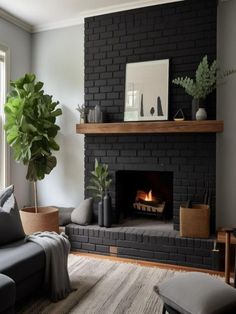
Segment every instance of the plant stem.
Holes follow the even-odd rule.
[[[32,182],[34,183],[34,195],[35,209],[35,213],[38,213],[38,204],[37,199],[38,195],[37,194],[37,181]]]

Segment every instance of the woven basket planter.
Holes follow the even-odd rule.
[[[40,231],[54,231],[58,233],[59,231],[59,220],[58,209],[53,207],[39,207],[37,213],[35,213],[35,208],[33,207],[27,207],[29,208],[24,208],[20,210],[20,214],[22,223],[24,230],[27,235]]]
[[[208,238],[210,234],[210,209],[208,205],[199,204],[195,204],[192,208],[188,208],[181,206],[180,209],[180,236],[184,237],[201,238]]]

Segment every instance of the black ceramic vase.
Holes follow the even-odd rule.
[[[103,201],[101,201],[103,200],[99,201],[98,206],[98,225],[101,227],[105,226],[104,225],[104,212],[103,205]]]
[[[104,218],[104,226],[107,228],[111,227],[112,223],[112,208],[111,197],[109,193],[106,193],[106,194],[103,199]]]

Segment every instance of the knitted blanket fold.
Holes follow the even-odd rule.
[[[31,241],[38,244],[44,249],[46,256],[45,276],[44,281],[44,287],[52,302],[56,302],[66,297],[72,290],[68,273],[67,263],[68,261],[68,255],[70,251],[70,243],[64,233],[58,234],[55,232],[44,232],[37,232],[31,235],[25,237],[25,241]]]

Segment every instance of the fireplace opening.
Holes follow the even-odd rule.
[[[147,218],[171,220],[173,217],[173,172],[163,171],[143,171],[121,170],[116,172],[116,211],[120,218],[124,218],[141,216]]]

